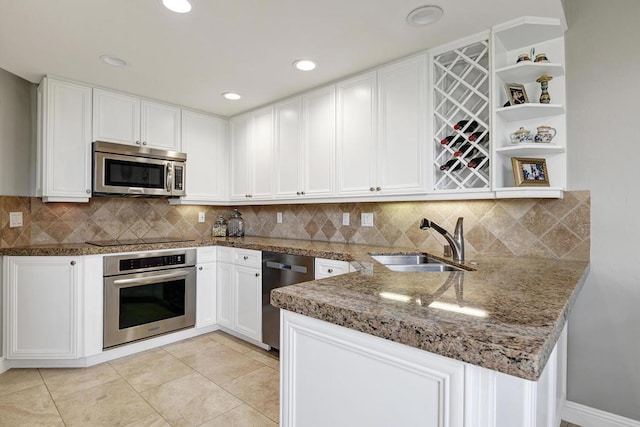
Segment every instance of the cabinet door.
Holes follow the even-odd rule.
[[[230,196],[231,200],[246,200],[250,192],[248,179],[249,175],[249,155],[251,131],[251,116],[248,114],[235,117],[230,120],[230,179],[231,183]]]
[[[336,126],[335,85],[317,90],[303,96],[304,156],[304,178],[302,190],[305,196],[312,197],[331,197],[335,194],[336,134]]]
[[[426,135],[425,127],[426,121],[426,55],[419,56],[381,69],[378,73],[379,128],[378,135],[378,185],[384,194],[418,193],[425,190],[424,180]]]
[[[140,134],[141,143],[150,147],[173,151],[181,152],[181,111],[178,107],[146,100],[142,100],[140,106],[141,111]]]
[[[338,195],[343,196],[369,194],[376,191],[375,167],[376,157],[376,98],[376,75],[374,71],[342,82],[337,83],[338,100],[337,113],[337,141]]]
[[[234,266],[235,319],[234,320],[235,325],[234,329],[240,333],[261,342],[262,329],[261,331],[261,282],[262,284],[260,269],[240,266]]]
[[[234,278],[233,273],[233,264],[218,262],[216,266],[216,309],[217,322],[218,324],[232,329],[234,328],[233,319],[234,308],[233,287]]]
[[[44,84],[42,108],[40,120],[42,132],[39,144],[42,165],[41,180],[42,195],[45,201],[87,201],[91,194],[91,114],[92,92],[90,87],[75,84],[51,79],[44,79]]]
[[[81,264],[79,259],[72,257],[46,257],[26,256],[24,257],[5,257],[3,281],[4,285],[6,317],[7,321],[6,354],[7,359],[72,359],[78,357],[78,327],[79,311],[78,290]]]
[[[225,158],[225,145],[227,130],[226,121],[217,117],[207,115],[186,110],[182,110],[182,149],[187,155],[189,168],[186,177],[186,195],[183,199],[197,201],[219,201],[224,198],[226,181],[224,178],[227,165]]]
[[[275,196],[281,198],[293,198],[301,196],[302,187],[301,182],[303,155],[302,132],[302,99],[298,97],[275,106],[275,177]]]
[[[140,98],[94,88],[93,123],[93,141],[104,141],[129,144],[134,145],[140,143]]]
[[[216,263],[203,263],[197,265],[197,284],[196,323],[196,328],[212,325],[216,323]]]
[[[251,163],[250,178],[250,195],[252,199],[267,199],[273,197],[273,177],[274,173],[273,162],[273,107],[268,107],[252,113],[252,137],[250,155]]]

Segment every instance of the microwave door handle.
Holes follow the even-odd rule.
[[[134,284],[138,285],[143,284],[152,284],[167,279],[182,277],[184,277],[189,273],[182,271],[180,272],[176,272],[163,274],[159,274],[142,278],[138,278],[118,279],[113,281],[113,285],[125,285]]]
[[[173,181],[173,163],[171,162],[167,162],[165,166],[166,174],[166,190],[168,193],[172,193]]]

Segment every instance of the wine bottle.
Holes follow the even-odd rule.
[[[469,141],[476,141],[479,143],[483,143],[489,140],[489,134],[488,132],[483,136],[481,140],[478,141],[476,140],[481,137],[484,132],[485,131],[479,131],[471,134],[468,138]]]
[[[467,154],[467,156],[470,156],[474,154],[477,150],[477,148],[472,144],[468,142],[463,145],[455,152],[454,153],[454,157],[459,157],[466,153],[468,149],[472,149]]]
[[[462,130],[465,132],[472,132],[477,128],[479,124],[475,121],[465,120],[460,120],[454,125],[454,129],[458,130]]]
[[[444,164],[440,166],[440,170],[443,171],[448,171],[446,170],[454,171],[459,170],[462,166],[462,164],[458,158],[454,158],[449,160]]]
[[[466,140],[464,136],[458,135],[450,135],[440,141],[441,145],[449,145],[452,147],[456,146],[460,144]]]
[[[467,163],[467,166],[470,168],[477,168],[482,162],[485,158],[485,156],[479,156],[474,158]],[[489,162],[487,161],[481,166],[483,167],[487,166]]]

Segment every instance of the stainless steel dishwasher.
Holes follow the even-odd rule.
[[[271,290],[280,287],[308,281],[312,281],[315,277],[314,270],[314,257],[263,251],[262,254],[262,339],[264,343],[276,349],[280,349],[280,328],[279,309],[270,304],[270,296]]]

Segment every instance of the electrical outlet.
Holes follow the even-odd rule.
[[[10,212],[9,216],[10,222],[10,228],[18,227],[22,227],[23,225],[23,213],[21,212]]]
[[[205,212],[199,212],[198,215],[198,222],[201,223],[205,222]]]
[[[374,226],[374,222],[373,213],[362,213],[361,216],[361,226],[368,227],[372,227]]]
[[[281,224],[283,220],[282,213],[283,212],[277,212],[276,219],[277,223],[280,224]]]
[[[345,226],[349,226],[350,224],[350,214],[346,212],[342,214],[342,225]]]

